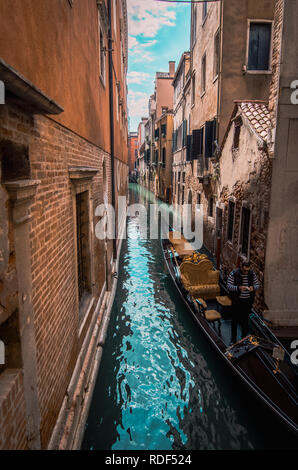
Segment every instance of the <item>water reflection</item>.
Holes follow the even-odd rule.
[[[175,290],[164,264],[159,240],[141,239],[138,235],[140,231],[140,221],[137,215],[128,219],[127,228],[128,237],[123,243],[119,271],[119,280],[105,347],[88,419],[82,449],[150,450],[171,449],[243,449],[264,448],[274,441],[268,435],[271,424],[271,417],[249,397],[249,401],[240,385],[223,365],[197,328]],[[143,191],[131,192],[131,201],[145,202],[146,195]],[[256,419],[259,428],[256,432]]]

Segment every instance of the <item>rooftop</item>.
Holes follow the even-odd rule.
[[[268,108],[267,102],[257,101],[236,101],[241,112],[245,116],[249,122],[251,126],[261,138],[265,140],[267,138],[268,130],[271,126],[270,115]]]

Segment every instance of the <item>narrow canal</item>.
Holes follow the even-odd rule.
[[[129,217],[127,221],[127,239],[123,240],[118,277],[118,284],[102,359],[83,438],[82,449],[105,450],[175,450],[237,449],[271,449],[294,448],[297,441],[244,387],[231,373],[200,332],[180,299],[166,270],[159,239],[140,238],[139,217]],[[131,191],[131,201],[149,205],[149,200],[145,191],[136,186]]]

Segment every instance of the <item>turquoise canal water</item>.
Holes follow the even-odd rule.
[[[249,393],[212,349],[190,316],[179,296],[166,269],[161,250],[160,241],[141,238],[139,217],[129,217],[127,223],[127,239],[123,240],[118,277],[118,284],[106,341],[82,444],[82,449],[107,450],[153,450],[242,449],[294,448],[296,444],[292,435],[261,405]],[[130,190],[131,202],[149,203],[148,194],[137,186]]]

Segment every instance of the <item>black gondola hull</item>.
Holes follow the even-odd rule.
[[[294,432],[298,434],[298,411],[297,390],[294,384],[284,383],[285,377],[279,372],[274,373],[274,369],[271,356],[259,348],[256,348],[234,361],[228,356],[228,348],[220,336],[205,318],[197,310],[190,296],[177,276],[177,268],[174,263],[168,249],[171,244],[167,239],[161,241],[164,257],[168,270],[176,288],[193,319],[226,364],[240,379],[259,400],[263,403]],[[289,365],[290,376],[294,382],[297,378],[297,372]],[[256,329],[262,331],[260,320],[255,316],[253,322]],[[270,342],[274,338],[278,344],[279,342],[270,332]]]

